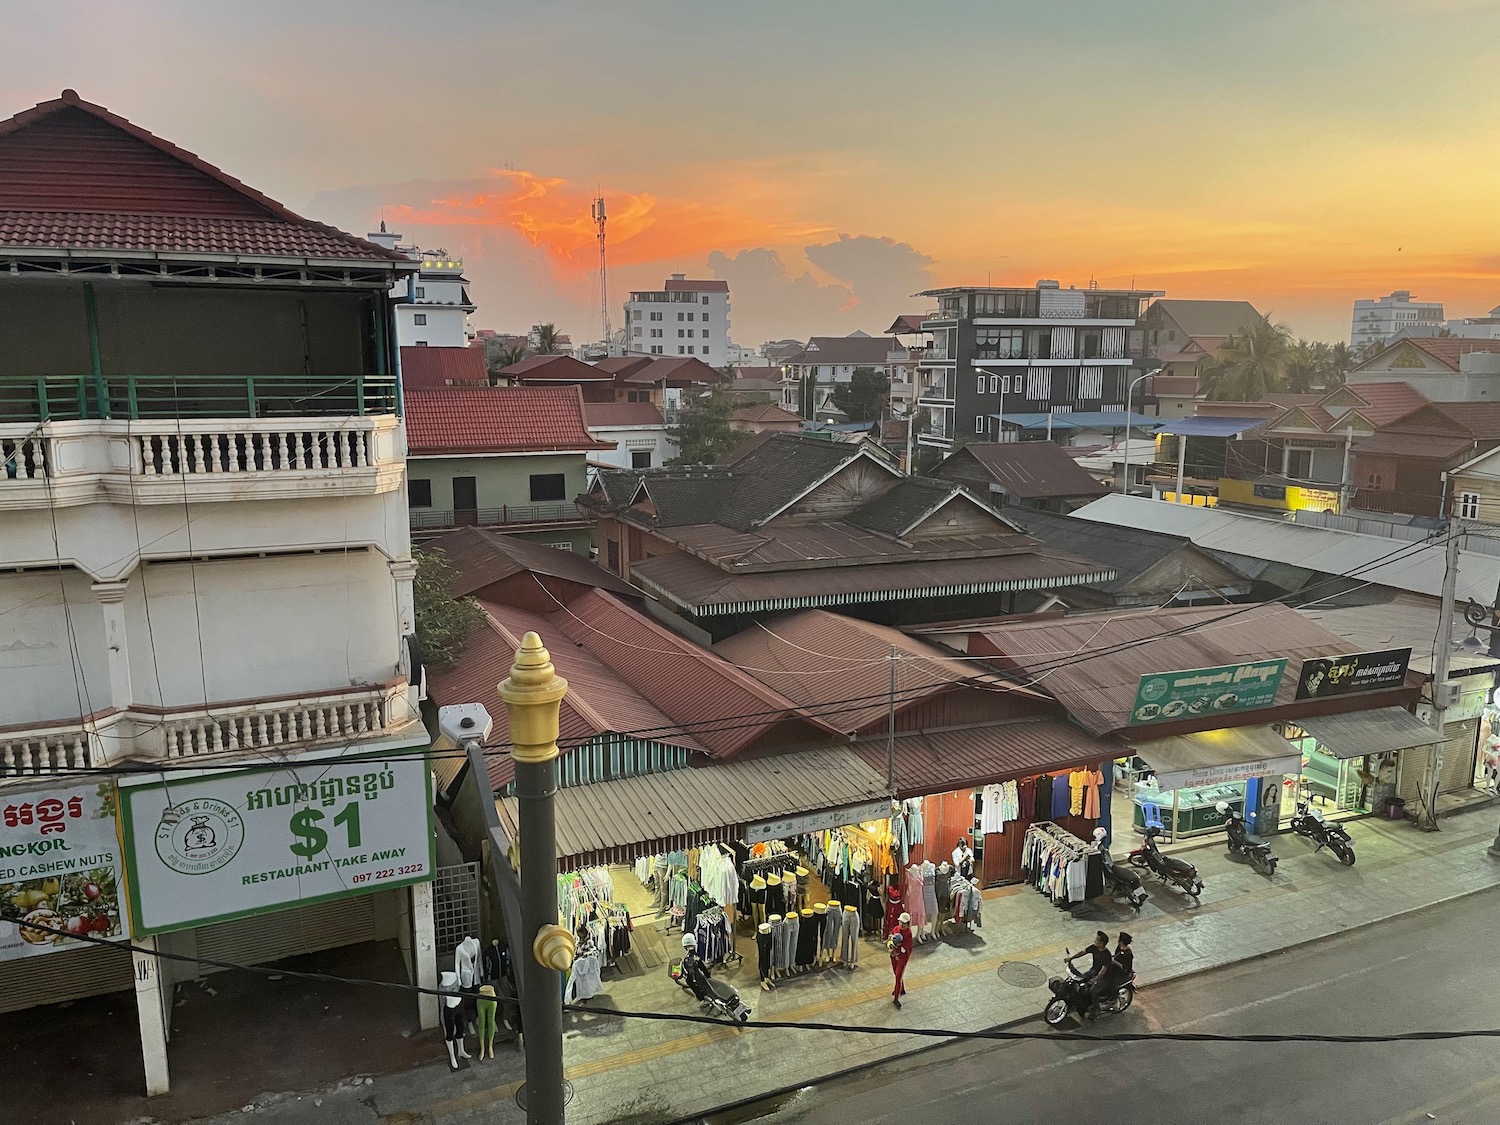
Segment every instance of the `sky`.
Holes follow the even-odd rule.
[[[597,251],[588,206],[597,193],[607,199],[610,308],[617,327],[627,290],[655,288],[673,271],[730,282],[734,342],[882,331],[896,315],[935,306],[916,291],[940,285],[1060,283],[1164,290],[1171,297],[1245,299],[1310,339],[1348,339],[1351,301],[1400,289],[1445,303],[1448,316],[1480,315],[1500,302],[1499,4],[1489,0],[928,0],[920,5],[872,0],[566,0],[315,0],[0,0],[9,49],[0,76],[0,116],[72,89],[217,165],[302,214],[362,234],[383,219],[413,243],[464,257],[479,327],[518,332],[548,320],[579,342],[600,335]]]

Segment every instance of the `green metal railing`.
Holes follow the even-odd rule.
[[[395,376],[362,374],[345,376],[273,375],[235,376],[197,375],[122,375],[30,376],[0,375],[0,422],[39,422],[49,420],[232,417],[257,418],[394,414],[399,409]]]

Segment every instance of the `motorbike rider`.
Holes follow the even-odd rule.
[[[1109,935],[1103,930],[1097,931],[1094,942],[1066,959],[1066,963],[1070,965],[1076,960],[1085,956],[1092,958],[1090,968],[1083,975],[1081,979],[1085,981],[1094,981],[1112,960],[1109,948]]]
[[[697,953],[697,943],[694,934],[684,934],[681,942],[684,952],[681,964],[682,977],[696,998],[701,1001],[706,999],[710,996],[709,974],[708,970]]]
[[[1113,993],[1133,979],[1133,953],[1131,949],[1132,936],[1122,930],[1118,936],[1116,949],[1107,967],[1094,980],[1091,986],[1091,1004],[1089,1016],[1095,1015],[1100,1004]]]

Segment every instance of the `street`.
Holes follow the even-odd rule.
[[[1285,1122],[1291,1125],[1387,1125],[1434,1120],[1450,1125],[1476,1125],[1500,1120],[1500,1077],[1495,1073],[1493,1040],[1475,1039],[1432,1043],[1340,1045],[1006,1043],[950,1045],[846,1078],[806,1088],[755,1116],[752,1110],[707,1119],[716,1125],[754,1120],[770,1125],[845,1125],[849,1122],[918,1122],[929,1125],[1058,1120],[1085,1125],[1186,1125]],[[1190,1031],[1220,1033],[1370,1033],[1500,1026],[1493,971],[1486,966],[1500,919],[1500,895],[1487,892],[1294,951],[1153,988],[1146,980],[1130,1012],[1094,1024],[1098,1031]],[[1038,1014],[1048,993],[1036,988]]]

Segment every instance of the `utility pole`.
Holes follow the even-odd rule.
[[[890,686],[888,720],[887,755],[887,786],[893,797],[895,794],[895,719],[897,679],[896,671],[897,647],[892,644],[890,656]]]
[[[1451,519],[1446,525],[1445,568],[1432,678],[1431,724],[1439,735],[1445,735],[1446,702],[1443,696],[1444,686],[1448,678],[1452,641],[1453,621],[1460,538],[1460,531]],[[1429,831],[1438,831],[1436,812],[1437,790],[1442,768],[1444,743],[1440,741],[1429,748],[1427,765],[1425,770],[1426,794],[1423,798],[1424,809],[1420,824]]]
[[[498,692],[507,709],[514,762],[520,838],[521,930],[512,943],[522,971],[521,1010],[525,1039],[525,1081],[523,1092],[528,1125],[563,1125],[565,1100],[562,1043],[562,974],[573,965],[575,937],[557,923],[555,808],[560,703],[567,691],[567,681],[557,675],[548,652],[535,632],[526,632],[508,678],[498,685]]]

